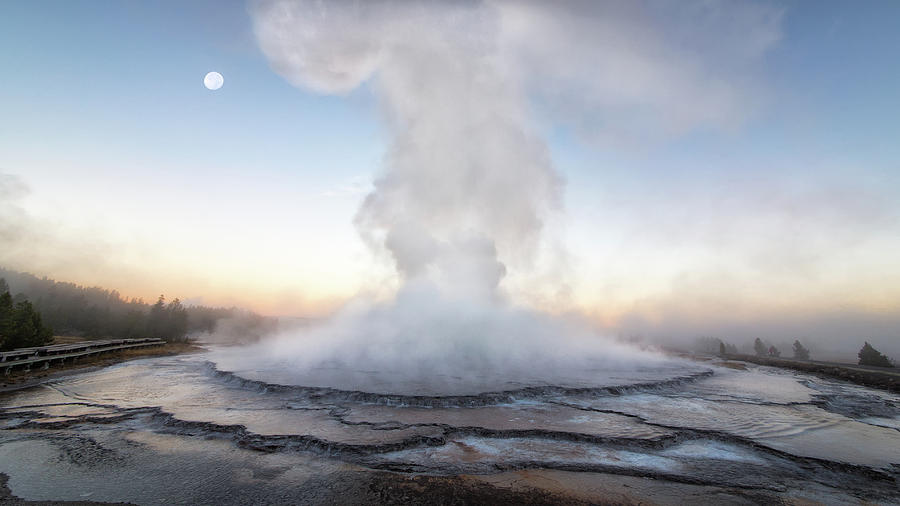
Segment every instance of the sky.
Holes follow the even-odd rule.
[[[558,197],[543,216],[539,246],[525,259],[515,257],[516,245],[496,241],[506,272],[500,286],[515,302],[555,313],[579,313],[618,334],[792,338],[818,336],[830,343],[864,335],[885,346],[900,345],[900,2],[871,0],[864,8],[845,2],[554,2],[472,2],[461,4],[497,25],[434,32],[487,52],[499,83],[523,97],[509,100],[547,154],[547,173],[559,177]],[[396,85],[398,44],[393,35],[436,20],[443,12],[403,15],[406,4],[386,4],[369,18],[327,26],[344,38],[319,35],[312,41],[277,16],[293,8],[291,2],[41,1],[0,4],[0,249],[0,266],[88,285],[100,285],[152,301],[160,292],[195,303],[239,305],[272,315],[324,316],[360,293],[389,294],[405,273],[395,249],[374,248],[359,224],[364,202],[395,153],[405,97],[429,97]],[[206,90],[202,77],[213,70],[226,79],[221,90]],[[443,76],[439,56],[410,68]],[[439,95],[452,87],[422,79],[442,100],[466,95]],[[374,40],[384,45],[372,54],[353,52]],[[526,191],[530,182],[508,183],[508,194]],[[317,74],[310,61],[330,72]]]

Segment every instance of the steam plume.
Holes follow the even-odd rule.
[[[528,268],[541,244],[542,230],[549,216],[560,206],[561,179],[551,164],[548,150],[537,129],[529,97],[538,93],[550,98],[553,85],[540,75],[546,71],[565,77],[560,87],[584,91],[587,106],[601,109],[614,102],[638,110],[648,105],[626,91],[629,86],[644,87],[654,107],[678,111],[679,125],[715,123],[740,109],[740,83],[717,80],[714,90],[703,84],[703,61],[682,69],[674,68],[675,50],[669,50],[647,28],[645,12],[576,1],[553,9],[542,2],[333,2],[274,0],[257,2],[252,10],[258,43],[274,69],[294,85],[322,93],[342,94],[366,85],[376,93],[392,139],[382,172],[355,217],[358,230],[375,252],[388,252],[403,283],[395,302],[380,306],[350,307],[326,325],[305,334],[303,365],[340,356],[345,361],[363,360],[373,367],[460,369],[503,368],[498,357],[507,356],[517,367],[551,357],[604,357],[604,363],[615,362],[628,354],[603,342],[586,354],[580,345],[554,346],[553,341],[581,334],[560,321],[509,307],[498,288],[509,269]],[[677,102],[695,92],[694,85],[714,98],[704,111],[694,114]],[[606,61],[587,54],[582,41],[595,44],[598,55],[619,53],[608,49],[610,42],[626,48],[627,60]],[[752,59],[772,42],[764,29],[744,57]],[[588,31],[581,17],[599,21],[608,29],[599,40]],[[674,89],[662,91],[654,81],[671,76]],[[578,55],[597,65],[597,73],[590,72]],[[606,86],[587,86],[596,77],[605,78]],[[450,357],[450,366],[439,364],[436,357]],[[569,23],[577,29],[571,34],[562,29]],[[634,30],[649,43],[628,34]],[[547,39],[546,48],[535,44]]]
[[[388,249],[399,273],[407,281],[426,280],[469,297],[490,298],[507,270],[502,260],[527,260],[537,246],[544,217],[559,201],[559,177],[550,165],[546,147],[530,125],[524,98],[505,71],[496,34],[500,28],[498,13],[479,4],[463,3],[431,4],[364,2],[356,3],[274,2],[260,4],[256,12],[256,29],[261,47],[278,71],[294,84],[329,93],[347,92],[371,78],[393,136],[384,171],[357,214],[356,225],[371,246]]]

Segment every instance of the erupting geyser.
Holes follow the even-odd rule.
[[[381,173],[355,217],[359,232],[376,253],[388,252],[403,283],[394,299],[385,303],[355,301],[325,324],[257,346],[253,353],[241,352],[241,364],[249,363],[259,379],[352,388],[356,371],[374,371],[378,377],[358,377],[358,388],[391,390],[396,382],[431,391],[451,382],[456,390],[502,389],[517,384],[576,382],[579,375],[594,379],[597,370],[632,370],[640,364],[659,364],[663,358],[603,339],[576,325],[511,305],[499,284],[509,274],[523,276],[534,263],[542,244],[542,226],[559,206],[562,181],[552,166],[547,148],[532,123],[521,79],[506,61],[504,14],[497,5],[486,3],[276,2],[259,2],[253,11],[257,40],[274,69],[293,84],[324,93],[346,93],[368,82],[378,97],[393,139]],[[227,357],[221,357],[220,367],[230,368]]]

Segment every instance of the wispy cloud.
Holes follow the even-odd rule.
[[[574,125],[587,137],[608,142],[636,142],[677,135],[696,129],[734,129],[755,113],[766,96],[760,77],[765,56],[774,49],[781,38],[784,9],[760,2],[738,1],[684,2],[603,2],[578,0],[566,2],[519,1],[493,2],[501,13],[503,32],[501,43],[515,64],[513,69],[532,91],[549,104],[553,120]]]

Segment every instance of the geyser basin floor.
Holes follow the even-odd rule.
[[[0,397],[0,472],[7,474],[12,493],[25,499],[127,501],[145,504],[172,501],[233,503],[291,501],[361,503],[392,500],[392,493],[425,503],[441,494],[462,494],[474,501],[546,502],[700,500],[708,502],[767,502],[784,499],[844,503],[864,500],[888,503],[900,501],[897,482],[900,459],[900,398],[892,394],[782,371],[752,367],[746,371],[719,368],[662,375],[655,381],[631,377],[627,387],[615,387],[606,376],[591,388],[591,377],[579,378],[576,385],[528,385],[503,395],[477,394],[437,397],[368,393],[331,388],[269,385],[218,371],[202,356],[184,356],[131,362]]]

